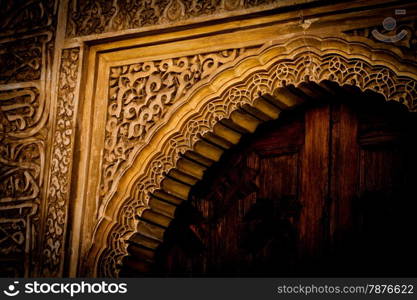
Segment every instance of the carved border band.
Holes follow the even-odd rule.
[[[64,49],[62,53],[58,84],[58,94],[56,108],[56,120],[54,126],[50,176],[48,189],[46,223],[46,228],[43,249],[43,259],[42,276],[53,277],[59,276],[62,273],[66,228],[68,221],[68,205],[70,194],[71,173],[72,167],[77,103],[77,99],[76,91],[78,83],[80,48]]]
[[[118,179],[140,150],[147,142],[156,124],[160,124],[168,115],[171,107],[185,97],[189,89],[194,89],[216,71],[224,65],[231,64],[252,49],[241,49],[229,49],[221,51],[140,63],[111,68],[109,87],[109,94],[103,162],[101,188],[101,197],[109,197],[117,186]]]

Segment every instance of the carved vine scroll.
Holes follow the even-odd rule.
[[[30,264],[29,253],[35,248],[39,237],[35,230],[39,225],[39,217],[38,215],[41,198],[41,190],[43,181],[44,155],[45,146],[43,142],[37,139],[26,139],[12,142],[0,142],[0,254],[4,257],[13,257],[17,262],[1,262],[7,267],[3,271],[10,275],[17,276],[22,276],[25,272],[25,264]]]
[[[100,257],[96,262],[98,276],[117,276],[117,266],[120,262],[122,257],[127,254],[125,241],[135,232],[137,222],[136,217],[148,208],[149,194],[160,188],[165,175],[172,169],[176,167],[176,163],[182,154],[192,149],[202,134],[213,131],[213,126],[220,120],[228,117],[243,104],[251,104],[261,94],[273,94],[277,88],[290,84],[297,86],[307,80],[319,83],[324,80],[334,81],[340,85],[349,84],[357,87],[364,91],[368,89],[380,93],[389,101],[398,101],[408,107],[410,111],[417,111],[417,73],[415,78],[399,75],[391,68],[380,61],[376,64],[371,58],[367,61],[363,60],[364,54],[371,56],[372,50],[363,48],[359,50],[354,47],[349,48],[350,44],[342,40],[334,39],[322,40],[315,37],[303,37],[303,42],[306,46],[300,48],[296,38],[285,45],[273,45],[264,47],[256,54],[271,53],[276,48],[282,47],[285,51],[276,55],[268,61],[245,72],[245,77],[236,78],[218,92],[202,100],[204,104],[199,110],[189,114],[188,119],[172,133],[167,138],[148,163],[143,174],[139,174],[118,212],[118,217],[115,224],[105,237],[106,248],[102,249]],[[344,55],[325,48],[329,46],[340,49],[348,49]],[[298,50],[292,50],[290,43],[294,43]]]
[[[2,259],[0,266],[0,275],[20,277],[25,276],[39,276],[38,264],[42,235],[43,222],[42,218],[45,201],[46,154],[48,150],[48,130],[50,86],[55,29],[58,0],[38,0],[22,1],[0,1],[0,164],[0,255]]]
[[[170,107],[184,97],[191,88],[195,88],[196,84],[206,79],[223,65],[232,63],[239,57],[247,53],[247,49],[229,49],[222,51],[146,62],[111,68],[109,88],[109,94],[104,152],[102,172],[102,182],[101,195],[107,195],[117,184],[117,179],[138,151],[146,142],[146,138],[154,126],[168,114]]]

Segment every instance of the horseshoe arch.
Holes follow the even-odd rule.
[[[241,58],[232,66],[213,75],[208,82],[186,95],[182,106],[178,108],[167,123],[160,127],[146,147],[135,159],[134,166],[125,173],[114,196],[107,203],[95,228],[93,243],[87,258],[87,265],[92,267],[91,272],[94,276],[116,277],[120,264],[133,263],[137,269],[147,270],[146,263],[128,262],[128,241],[146,246],[148,250],[143,255],[152,257],[154,251],[162,242],[165,231],[174,217],[176,205],[187,199],[191,187],[202,178],[204,171],[214,162],[218,160],[226,149],[237,143],[244,133],[254,132],[257,126],[265,121],[278,118],[281,112],[305,101],[295,90],[312,97],[321,91],[330,90],[331,83],[341,86],[350,84],[363,91],[371,90],[384,96],[385,100],[399,102],[413,112],[417,110],[417,68],[403,60],[391,51],[373,48],[363,43],[350,41],[340,38],[324,38],[302,35],[293,38],[285,43],[268,42],[255,53]]]

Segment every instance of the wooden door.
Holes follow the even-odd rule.
[[[397,106],[384,103],[365,94],[365,98],[343,103],[323,104],[286,113],[279,120],[267,123],[229,152],[206,174],[205,179],[194,188],[190,200],[178,209],[177,219],[166,234],[166,243],[160,248],[154,271],[160,274],[229,276],[352,275],[415,274],[414,241],[416,224],[414,215],[416,196],[414,185],[417,181],[414,172],[416,165],[414,138],[415,118]]]

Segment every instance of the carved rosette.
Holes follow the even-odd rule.
[[[303,52],[299,52],[294,56],[277,56],[266,64],[255,68],[250,72],[246,72],[246,77],[227,85],[218,95],[202,100],[205,104],[188,119],[175,133],[171,133],[168,139],[153,157],[146,168],[144,173],[137,177],[131,191],[119,211],[116,225],[114,225],[107,238],[107,247],[101,254],[97,268],[97,276],[117,276],[117,267],[127,253],[125,241],[136,231],[138,214],[149,208],[148,201],[151,193],[161,188],[161,183],[167,173],[174,168],[181,155],[192,149],[202,135],[213,130],[214,125],[220,120],[230,118],[232,113],[245,104],[252,105],[254,100],[262,94],[273,94],[279,88],[290,84],[297,86],[307,80],[319,83],[325,79],[343,85],[347,84],[355,86],[363,91],[370,90],[380,93],[389,101],[398,101],[408,107],[410,111],[417,111],[417,81],[413,78],[398,76],[392,69],[379,65],[374,65],[361,59],[344,57],[338,54],[316,54],[307,49]]]
[[[71,1],[68,12],[67,37],[73,37],[115,31],[176,22],[178,21],[230,11],[241,10],[253,7],[265,6],[266,5],[273,6],[276,0],[213,0],[209,1],[189,0],[137,0],[133,1],[117,0],[113,1],[101,0],[93,0],[79,1]]]
[[[202,82],[222,66],[231,63],[246,53],[245,49],[229,49],[224,51],[146,62],[111,68],[108,105],[102,174],[101,195],[108,195],[117,185],[117,179],[147,141],[156,124],[160,124],[169,112],[169,108],[185,96],[190,89],[195,89],[197,84]]]
[[[54,127],[54,131],[51,162],[51,169],[48,192],[48,202],[46,218],[46,230],[44,239],[43,252],[44,257],[42,268],[42,275],[49,277],[59,276],[61,273],[64,251],[65,232],[67,223],[67,213],[69,197],[69,188],[71,180],[71,171],[75,124],[75,113],[77,105],[76,101],[75,92],[78,83],[79,65],[79,48],[63,49],[59,75],[57,105],[56,103],[56,119]]]

